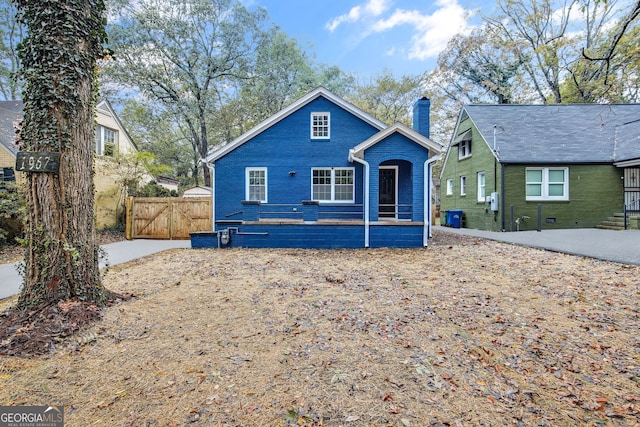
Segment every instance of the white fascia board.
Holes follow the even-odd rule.
[[[383,129],[387,126],[380,121],[322,87],[320,87],[306,95],[287,107],[257,125],[234,140],[209,154],[204,160],[207,163],[214,162],[227,154],[254,137],[277,123],[314,100],[321,96],[325,98],[351,113],[378,129]]]
[[[442,180],[445,171],[445,167],[444,167],[447,163],[452,146],[455,139],[455,135],[457,135],[459,127],[465,116],[468,117],[468,114],[465,109],[465,106],[463,106],[460,111],[450,140],[447,146],[445,153],[444,160],[442,164],[443,166],[441,169],[439,178]]]
[[[403,124],[399,123],[395,123],[395,124],[375,134],[370,138],[354,147],[352,150],[353,155],[363,159],[364,151],[385,139],[394,133],[398,132],[431,152],[440,153],[442,152],[443,148],[440,144],[432,140]]]

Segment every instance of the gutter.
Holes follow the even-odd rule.
[[[435,156],[434,158],[428,159],[424,162],[424,207],[423,209],[426,214],[426,221],[424,221],[423,232],[423,246],[428,247],[428,239],[432,237],[431,221],[432,215],[431,193],[432,185],[432,171],[431,164],[440,160],[442,156]]]
[[[349,155],[348,160],[351,162],[356,162],[362,164],[364,167],[364,193],[363,195],[364,199],[363,208],[364,212],[365,234],[365,248],[370,248],[370,216],[369,207],[370,199],[369,195],[370,179],[369,175],[370,173],[370,164],[363,159],[356,157],[354,149],[349,149]]]

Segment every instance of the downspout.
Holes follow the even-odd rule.
[[[216,189],[215,182],[215,163],[207,163],[208,166],[210,171],[211,183],[211,193],[212,201],[211,199],[212,213],[212,231],[216,231],[215,220],[215,211],[216,213],[215,204],[215,187]]]
[[[505,196],[505,170],[506,164],[500,162],[501,168],[501,223],[502,231],[504,232],[506,231],[505,216],[505,209],[506,205]]]
[[[364,212],[365,238],[365,248],[369,248],[370,244],[370,218],[369,207],[370,199],[369,194],[370,180],[369,176],[370,170],[370,164],[363,159],[356,157],[355,152],[351,148],[349,151],[349,161],[352,162],[354,161],[363,165],[365,170],[363,171],[364,177],[364,192],[363,196],[364,200],[363,207]]]
[[[425,181],[424,190],[424,206],[423,211],[426,212],[426,216],[423,227],[423,246],[428,247],[428,239],[432,237],[431,220],[432,216],[431,201],[432,177],[432,171],[431,164],[440,160],[442,156],[437,156],[433,158],[427,159],[424,163],[424,183]]]

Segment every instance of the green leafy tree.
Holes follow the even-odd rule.
[[[619,10],[617,1],[582,0],[580,9],[585,18],[585,29],[581,44],[581,55],[567,67],[569,75],[563,83],[563,97],[568,102],[638,102],[638,74],[639,70],[638,43],[640,32],[638,17],[640,13],[640,1],[632,2],[628,9]]]
[[[276,26],[262,34],[248,77],[237,81],[237,90],[227,92],[221,95],[219,110],[215,112],[216,140],[222,143],[227,143],[263,120],[278,112],[294,101],[317,87],[322,86],[342,96],[347,95],[354,85],[354,78],[338,68],[314,63],[311,55],[293,39],[289,37]]]
[[[96,59],[103,55],[105,8],[102,0],[16,0],[22,22],[29,30],[20,47],[21,73],[25,83],[24,97],[24,117],[18,139],[22,151],[56,152],[60,154],[59,172],[28,172],[26,179],[27,218],[25,232],[25,278],[18,302],[18,307],[30,307],[76,298],[83,301],[104,304],[110,294],[101,285],[98,261],[98,248],[94,219],[94,198],[93,175]]]
[[[625,51],[625,37],[634,31],[640,11],[640,1],[592,0],[499,0],[499,15],[484,18],[488,26],[501,33],[500,37],[507,41],[504,46],[520,58],[526,58],[521,67],[526,77],[520,81],[544,103],[583,102],[600,102],[610,100],[607,93],[621,93],[618,89],[625,85],[621,79],[620,67],[632,58],[622,55]]]
[[[124,104],[121,119],[140,150],[154,154],[153,164],[166,166],[165,170],[157,173],[171,178],[179,180],[182,186],[195,186],[198,170],[196,166],[199,158],[195,156],[190,143],[185,137],[178,124],[174,123],[174,117],[161,108],[154,109],[152,104],[144,103],[136,99],[127,99]]]
[[[225,97],[225,93],[237,79],[248,78],[248,69],[262,33],[261,25],[265,17],[263,9],[251,13],[236,0],[186,0],[179,2],[164,0],[141,0],[136,2],[114,1],[112,12],[116,18],[109,28],[110,39],[115,59],[106,63],[104,70],[108,79],[136,91],[172,116],[192,146],[195,158],[205,157],[208,153],[215,114]],[[205,183],[210,183],[210,171],[204,167],[203,172]]]
[[[0,0],[0,96],[5,100],[16,100],[20,98],[21,84],[18,74],[20,63],[18,52],[18,48],[19,42],[23,39],[25,31],[25,26],[18,20],[16,4],[10,0]]]
[[[388,124],[399,122],[410,126],[412,122],[412,105],[423,96],[424,90],[422,86],[423,78],[419,76],[403,76],[396,80],[390,69],[385,69],[382,73],[372,78],[369,83],[358,85],[349,99],[353,104],[368,112],[378,119]]]
[[[466,35],[460,34],[451,39],[446,50],[441,53],[438,59],[438,68],[447,71],[442,76],[449,76],[453,79],[447,84],[452,88],[454,93],[459,91],[468,83],[473,90],[478,90],[477,95],[471,95],[479,100],[488,98],[492,102],[502,104],[511,103],[518,100],[516,94],[518,85],[513,83],[517,81],[519,71],[528,59],[520,54],[518,50],[505,48],[508,43],[494,28],[486,26],[474,30]]]

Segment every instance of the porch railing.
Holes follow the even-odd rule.
[[[379,204],[379,219],[388,218],[395,218],[399,220],[404,220],[408,221],[412,219],[412,210],[413,206],[410,204]]]
[[[628,228],[628,213],[631,212],[635,212],[640,213],[640,199],[636,199],[638,200],[633,201],[630,203],[625,205],[624,208],[624,229],[627,230]]]
[[[244,221],[255,221],[271,219],[314,221],[323,220],[363,220],[363,204],[347,204],[343,205],[337,204],[322,205],[315,201],[303,201],[297,204],[273,204],[269,203],[263,204],[256,201],[243,201],[243,210],[227,215],[227,217],[241,215]],[[413,212],[411,204],[381,204],[378,214],[380,220],[393,218],[402,221],[411,221]]]

